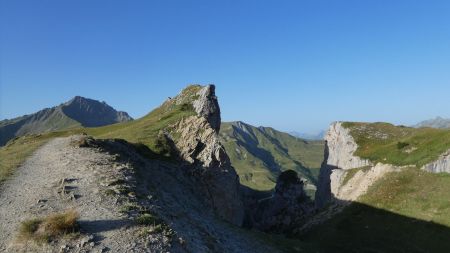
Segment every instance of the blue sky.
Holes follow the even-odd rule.
[[[450,118],[450,1],[385,1],[381,0],[329,1],[312,0],[308,1],[170,1],[97,1],[93,0],[41,1],[0,0],[0,119],[10,118],[59,104],[77,95],[103,100],[118,109],[127,111],[134,117],[142,116],[190,83],[216,83],[224,121],[241,120],[256,125],[272,126],[285,131],[316,132],[327,127],[330,122],[338,120],[367,121],[386,121],[398,124],[408,124],[439,115]]]

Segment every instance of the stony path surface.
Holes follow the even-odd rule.
[[[121,167],[127,165],[114,161],[114,156],[88,148],[78,148],[71,145],[71,138],[54,138],[35,152],[22,166],[18,168],[14,176],[0,187],[0,252],[14,252],[19,250],[28,251],[49,251],[60,250],[61,245],[47,245],[48,249],[40,248],[32,248],[28,245],[20,245],[14,241],[21,222],[26,219],[43,216],[72,208],[80,213],[80,225],[84,235],[90,235],[90,238],[81,238],[81,245],[71,245],[69,250],[76,252],[100,252],[104,251],[117,252],[125,252],[132,248],[138,252],[140,247],[133,241],[134,231],[130,221],[119,212],[119,206],[114,203],[115,199],[107,197],[103,194],[99,194],[101,190],[101,182],[113,176]]]
[[[182,168],[153,160],[144,159],[126,144],[113,141],[102,142],[105,149],[93,147],[81,148],[71,143],[81,136],[53,139],[40,148],[17,169],[14,175],[0,187],[0,252],[180,252],[279,252],[268,244],[259,235],[219,220],[202,202],[200,197],[195,194],[195,185],[200,182],[191,179],[191,175],[182,172]],[[41,246],[31,243],[24,243],[16,240],[21,221],[36,217],[42,217],[67,210],[73,209],[80,213],[81,236],[74,240],[64,239]],[[169,236],[164,231],[144,233],[157,225],[138,226],[130,217],[136,217],[137,213],[133,211],[124,212],[123,208],[130,203],[141,209],[150,210],[167,224],[175,233]],[[129,187],[138,197],[125,193],[119,193],[121,188]]]

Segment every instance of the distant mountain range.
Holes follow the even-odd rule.
[[[425,127],[439,128],[441,129],[450,128],[450,119],[446,119],[438,116],[438,117],[420,122],[413,127],[417,127],[415,128]]]
[[[81,127],[96,127],[133,120],[126,112],[117,111],[106,103],[95,100],[77,96],[69,101],[58,106],[44,109],[32,114],[6,120],[0,121],[0,146],[4,145],[10,140],[16,137],[28,134],[35,134]]]
[[[308,180],[310,186],[315,185],[319,171],[320,165],[323,160],[324,141],[309,141],[295,137],[287,133],[281,132],[269,127],[257,127],[238,121],[236,122],[228,122],[222,123],[220,134],[222,144],[224,145],[233,165],[240,176],[241,183],[249,187],[260,190],[267,190],[273,188],[276,178],[282,171],[290,169],[297,171],[303,178]]]
[[[301,138],[307,140],[323,140],[324,136],[325,136],[326,132],[327,131],[323,130],[316,134],[307,133],[295,132],[297,131],[290,132],[288,133],[296,137]]]

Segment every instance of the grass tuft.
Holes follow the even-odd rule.
[[[29,220],[22,222],[19,231],[19,239],[26,241],[31,240],[40,243],[44,243],[56,240],[60,237],[64,235],[76,233],[79,229],[78,222],[79,214],[74,210],[68,210],[62,213],[53,214],[43,218],[37,218]]]

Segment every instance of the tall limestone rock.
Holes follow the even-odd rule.
[[[372,165],[370,161],[355,156],[354,153],[357,149],[357,145],[350,133],[349,130],[342,126],[342,122],[334,122],[330,127],[325,137],[326,145],[325,144],[324,160],[320,170],[318,186],[315,199],[317,207],[322,207],[331,201],[333,196],[337,195],[340,186],[341,186],[346,170],[368,166]]]
[[[231,165],[230,160],[219,140],[220,116],[220,110],[217,98],[215,95],[215,85],[209,85],[199,89],[193,96],[192,106],[197,114],[183,119],[173,126],[172,137],[180,157],[187,163],[186,167],[198,182],[198,186],[205,199],[214,209],[217,214],[222,218],[236,225],[242,225],[244,214],[243,202],[240,194],[240,190],[239,178],[235,170]],[[176,101],[184,101],[183,94],[173,99]]]
[[[357,151],[358,146],[351,134],[349,129],[345,128],[341,122],[335,122],[330,127],[325,137],[326,142],[324,160],[321,167],[319,178],[318,187],[315,199],[317,208],[322,208],[331,203],[344,203],[357,200],[362,195],[366,193],[370,186],[389,172],[401,170],[403,168],[387,164],[380,163],[374,164],[367,159],[363,159],[353,154]],[[355,170],[354,173],[350,173],[350,170]]]

